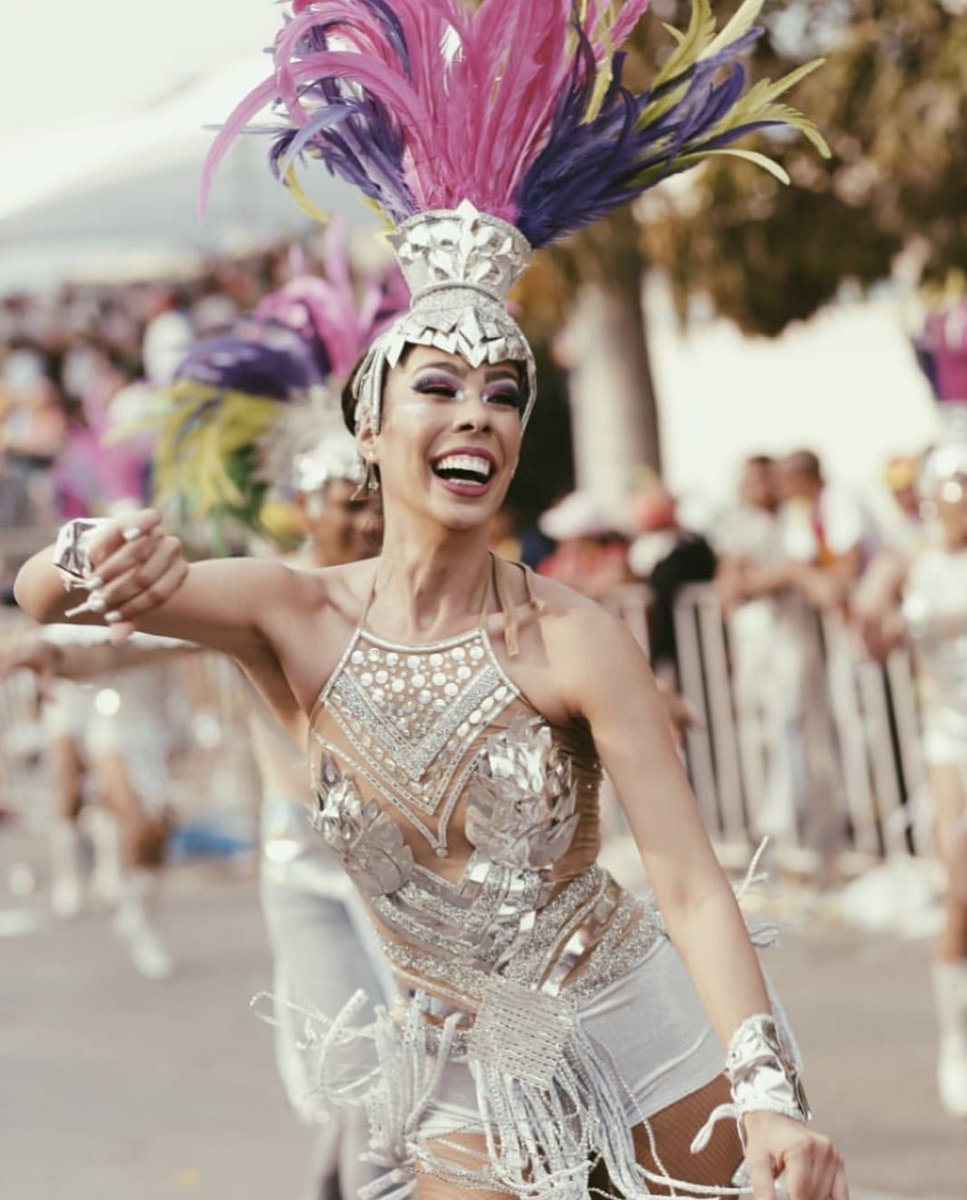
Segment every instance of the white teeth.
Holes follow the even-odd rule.
[[[464,454],[448,455],[435,463],[435,470],[440,471],[459,471],[470,474],[478,475],[483,482],[490,478],[492,467],[489,460],[479,456]]]

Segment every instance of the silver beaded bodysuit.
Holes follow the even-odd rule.
[[[486,1186],[522,1196],[586,1197],[590,1157],[601,1153],[617,1186],[629,1197],[648,1194],[644,1173],[636,1167],[629,1130],[642,1116],[640,1091],[614,1065],[624,1039],[649,1040],[626,1002],[627,980],[668,946],[649,910],[594,863],[599,850],[598,793],[601,769],[587,726],[553,727],[530,706],[501,667],[482,624],[462,635],[429,645],[404,646],[359,628],[318,700],[311,717],[311,769],[318,801],[314,824],[359,888],[401,990],[399,1000],[364,1030],[350,1028],[357,1007],[322,1025],[319,1088],[328,1102],[363,1102],[371,1118],[371,1152],[388,1171],[371,1196],[407,1196],[416,1171],[430,1172],[466,1186]],[[693,997],[686,996],[657,1035],[663,1052],[690,1064],[677,1089],[683,1095],[720,1073],[722,1058]],[[338,1068],[340,1044],[371,1037],[377,1054],[371,1071],[346,1078]],[[480,1132],[488,1150],[474,1166],[446,1151],[447,1138],[460,1132]],[[646,1092],[665,1065],[648,1063]],[[621,1032],[613,1047],[601,1032]]]

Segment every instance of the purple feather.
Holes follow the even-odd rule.
[[[213,388],[284,402],[301,393],[323,378],[306,344],[297,334],[278,325],[274,333],[263,327],[241,325],[230,333],[202,340],[194,345],[177,372],[176,381],[190,380]]]
[[[745,69],[734,60],[761,35],[761,29],[752,29],[720,53],[692,65],[654,90],[635,95],[622,84],[624,56],[616,53],[612,60],[613,81],[594,120],[584,122],[592,84],[587,70],[590,47],[583,34],[567,88],[562,95],[547,142],[525,176],[518,199],[521,214],[518,226],[536,249],[590,222],[639,195],[644,188],[690,167],[678,159],[720,148],[755,130],[782,123],[778,121],[754,121],[719,134],[711,134],[740,98],[746,83]],[[655,99],[686,86],[685,95],[663,115],[642,125],[642,114]],[[645,182],[642,175],[660,169]],[[725,67],[728,74],[715,81]]]
[[[721,132],[747,84],[739,59],[763,33],[752,27],[711,55],[682,65],[675,76],[639,95],[621,82],[624,57],[618,50],[649,1],[629,0],[620,13],[603,0],[580,7],[575,0],[486,0],[472,11],[458,0],[294,0],[292,18],[275,40],[275,72],[237,106],[215,144],[206,167],[205,188],[231,139],[270,102],[284,124],[276,132],[269,160],[283,179],[293,158],[316,159],[360,191],[397,224],[425,208],[452,207],[466,198],[484,211],[514,222],[536,248],[595,220],[708,153],[760,128],[787,124],[781,114]],[[603,100],[597,94],[602,71],[610,69],[611,79]],[[674,97],[667,111],[646,117],[649,106]]]

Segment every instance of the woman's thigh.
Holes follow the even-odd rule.
[[[428,1148],[443,1160],[473,1171],[478,1171],[489,1159],[485,1135],[462,1132],[451,1134],[444,1139],[434,1138],[427,1141]],[[425,1174],[418,1176],[416,1188],[416,1200],[515,1200],[515,1194],[498,1190],[481,1190],[461,1187],[433,1175]]]
[[[697,1155],[691,1152],[691,1143],[713,1109],[731,1099],[728,1081],[723,1076],[649,1118],[648,1124],[636,1127],[633,1134],[637,1162],[652,1174],[711,1187],[729,1185],[742,1162],[743,1155],[735,1123],[727,1119],[718,1124],[707,1147]],[[418,1177],[416,1192],[417,1200],[515,1200],[512,1193],[494,1190],[482,1191],[459,1187],[429,1174]],[[437,1140],[430,1145],[441,1156],[474,1170],[487,1160],[484,1136],[464,1133],[449,1137],[445,1148]],[[598,1164],[592,1172],[589,1183],[589,1196],[618,1196],[603,1164]],[[649,1182],[649,1188],[654,1195],[673,1195],[672,1187]],[[454,1146],[465,1146],[464,1154]]]
[[[691,1153],[691,1142],[714,1108],[731,1100],[728,1081],[723,1076],[649,1118],[647,1123],[634,1128],[633,1135],[637,1162],[654,1175],[706,1186],[728,1186],[742,1162],[743,1155],[735,1123],[727,1119],[717,1124],[708,1146],[698,1154]],[[599,1163],[591,1177],[591,1196],[597,1188],[605,1195],[619,1195],[609,1181],[604,1165]],[[672,1188],[649,1182],[648,1187],[656,1195],[672,1195]]]
[[[964,784],[964,768],[957,762],[936,762],[928,764],[928,778],[934,806],[935,839],[938,853],[948,872],[950,898],[959,903],[967,903],[967,801]]]

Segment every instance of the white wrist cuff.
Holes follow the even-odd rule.
[[[756,1014],[743,1021],[731,1039],[726,1060],[726,1074],[730,1081],[734,1105],[739,1115],[754,1111],[772,1111],[803,1121],[809,1120],[811,1115],[797,1064],[781,1037],[774,1017],[770,1014]]]

